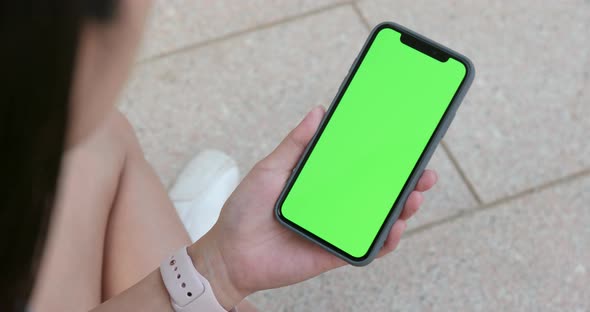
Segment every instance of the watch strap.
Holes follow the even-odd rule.
[[[160,270],[162,278],[170,296],[173,309],[177,312],[197,312],[201,311],[222,312],[228,312],[220,304],[216,298],[210,285],[207,279],[200,274],[196,269],[189,255],[185,246],[163,261],[160,266]]]

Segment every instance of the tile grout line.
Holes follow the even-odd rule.
[[[485,211],[500,207],[503,204],[539,192],[543,191],[562,184],[571,182],[585,177],[590,175],[590,167],[581,171],[561,177],[545,183],[519,192],[482,205],[478,205],[470,209],[463,209],[457,213],[429,223],[407,231],[405,236],[408,237],[424,232],[428,230],[465,217],[472,216]]]
[[[159,53],[138,61],[135,65],[139,66],[153,62],[172,55],[179,54],[231,39],[247,34],[262,30],[268,29],[278,25],[290,23],[296,20],[316,15],[335,9],[354,4],[351,2],[339,2],[305,12],[301,14],[286,17],[278,20],[260,24],[253,27],[247,28],[216,37],[207,39],[171,50]]]
[[[353,9],[358,16],[362,23],[364,24],[368,31],[371,31],[372,28],[370,23],[369,22],[362,13],[359,7],[358,6],[357,1],[353,0],[353,1],[351,4]]]
[[[447,155],[451,161],[451,162],[457,171],[473,197],[474,197],[478,205],[482,205],[483,201],[477,192],[474,186],[468,178],[466,174],[459,164],[459,162],[451,151],[449,146],[447,145],[446,141],[441,140],[440,144]]]

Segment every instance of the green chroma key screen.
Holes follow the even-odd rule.
[[[361,63],[282,204],[281,213],[284,218],[355,258],[363,257],[367,253],[405,184],[466,74],[466,66],[451,57],[443,63],[401,42],[399,32],[389,28],[385,28],[379,31]]]

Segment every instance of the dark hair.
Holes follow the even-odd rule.
[[[0,142],[1,146],[0,169],[0,254],[0,311],[23,311],[30,295],[38,263],[43,247],[53,204],[63,151],[68,117],[70,92],[81,25],[88,18],[103,20],[112,17],[114,1],[88,0],[84,1],[68,0],[20,0],[0,2],[0,37],[2,44],[0,51]]]

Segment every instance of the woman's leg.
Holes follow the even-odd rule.
[[[62,180],[61,193],[56,209],[59,213],[52,219],[50,238],[42,263],[42,269],[33,299],[33,311],[77,311],[90,308],[126,289],[157,268],[160,260],[177,248],[189,243],[189,239],[168,197],[167,192],[145,159],[133,130],[127,120],[120,112],[116,111],[88,142],[67,153]],[[245,302],[239,306],[241,312],[256,311]]]
[[[169,198],[166,190],[145,158],[132,128],[123,115],[119,113],[114,125],[119,129],[119,139],[123,141],[126,149],[126,156],[118,189],[107,227],[104,254],[103,283],[103,299],[105,300],[121,292],[137,282],[158,267],[160,261],[178,248],[191,242]]]
[[[116,110],[87,141],[67,152],[65,156],[58,198],[50,227],[50,231],[32,301],[34,311],[76,311],[87,310],[138,281],[149,272],[156,268],[160,259],[176,248],[188,243],[188,237],[167,196],[166,191],[144,159],[132,129],[123,115]]]
[[[113,204],[125,158],[124,150],[118,142],[111,141],[114,134],[109,121],[84,142],[66,152],[63,161],[58,193],[34,291],[31,300],[33,311],[75,311],[88,310],[101,302],[102,274],[104,247],[104,239],[111,208]]]

